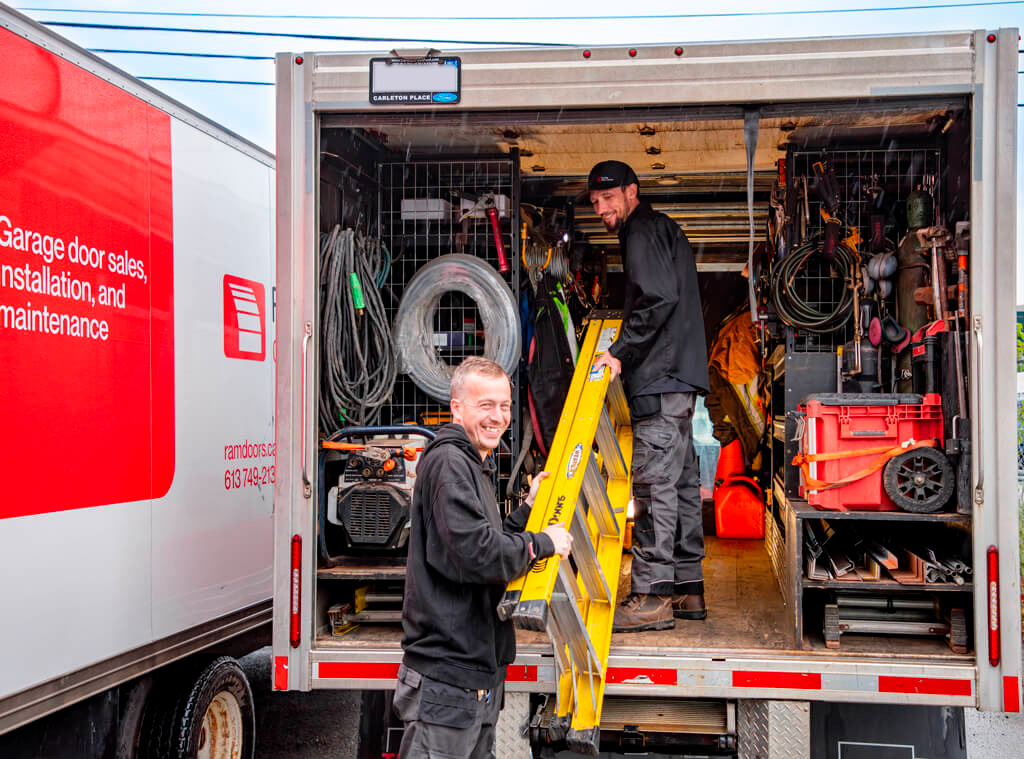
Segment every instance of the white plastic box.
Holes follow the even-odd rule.
[[[452,219],[452,204],[446,200],[433,198],[402,199],[400,215],[402,220],[428,220],[445,221]]]

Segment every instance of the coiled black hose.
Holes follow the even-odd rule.
[[[321,330],[320,335],[321,378],[319,413],[321,431],[327,435],[341,427],[374,424],[380,408],[390,399],[398,369],[391,343],[391,333],[379,289],[385,278],[390,264],[390,256],[377,239],[357,234],[354,230],[335,226],[329,234],[321,237],[320,260]],[[358,315],[350,283],[351,273],[357,274],[365,301],[362,315]]]
[[[843,244],[836,245],[834,259],[831,266],[837,277],[843,281],[842,294],[831,310],[825,310],[809,302],[797,292],[796,282],[799,276],[813,259],[818,258],[824,262],[822,251],[823,238],[820,234],[811,237],[775,264],[771,275],[770,292],[773,304],[781,320],[794,328],[817,333],[831,333],[846,326],[852,312],[854,301],[852,287],[856,286],[855,277],[858,265],[856,254]]]

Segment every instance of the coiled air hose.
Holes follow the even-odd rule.
[[[406,286],[393,325],[394,339],[399,371],[408,375],[421,390],[436,400],[448,402],[452,367],[440,358],[433,344],[434,322],[441,296],[452,291],[462,292],[474,300],[485,330],[484,357],[496,362],[511,375],[519,363],[521,347],[518,307],[509,287],[494,268],[477,257],[460,254],[449,254],[431,261],[419,269]]]
[[[820,234],[811,237],[775,264],[770,281],[770,292],[773,304],[781,320],[788,325],[795,328],[817,333],[833,332],[845,326],[852,312],[854,299],[851,286],[856,286],[854,276],[857,269],[857,255],[842,243],[836,245],[831,266],[837,277],[843,281],[841,296],[829,311],[812,304],[798,293],[795,284],[800,274],[806,274],[807,264],[815,258],[825,261],[822,251],[823,238]]]
[[[329,235],[322,235],[320,253],[321,311],[320,355],[321,359],[321,388],[319,402],[320,430],[328,435],[339,427],[373,424],[380,408],[390,399],[397,372],[391,341],[391,333],[379,289],[385,280],[390,266],[390,255],[376,238],[356,234],[354,230],[335,226]]]

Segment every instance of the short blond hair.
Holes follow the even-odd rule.
[[[459,400],[464,400],[466,379],[471,375],[476,375],[492,379],[503,377],[511,382],[505,370],[495,362],[480,356],[472,356],[463,360],[455,369],[452,374],[449,391],[450,397]]]

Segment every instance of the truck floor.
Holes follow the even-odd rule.
[[[971,661],[973,656],[955,655],[942,640],[935,638],[844,636],[840,649],[828,649],[819,635],[805,634],[802,649],[797,646],[792,634],[791,612],[784,602],[762,540],[728,540],[707,536],[706,540],[705,579],[705,597],[709,612],[705,621],[678,620],[672,630],[612,634],[612,649],[617,653],[651,654],[653,648],[659,653],[698,654],[775,652],[788,655],[820,655],[835,658],[881,655],[908,659],[935,658],[951,661]],[[400,646],[401,630],[399,625],[362,624],[343,636],[318,635],[317,646],[325,649],[351,647],[373,649]],[[538,650],[549,651],[550,645],[544,633],[518,631],[517,639],[520,651]],[[632,556],[626,553],[620,574],[618,598],[623,598],[629,590],[629,568]]]

